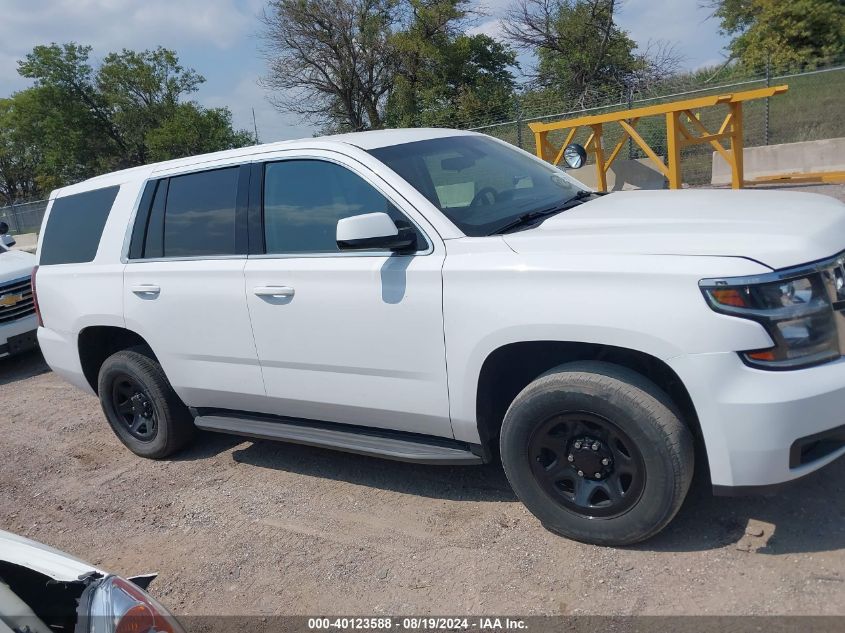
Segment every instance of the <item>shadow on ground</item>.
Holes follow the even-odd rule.
[[[766,530],[765,539],[759,541],[760,548],[752,547],[758,554],[779,555],[831,551],[845,548],[845,460],[840,460],[800,480],[787,485],[771,496],[713,497],[707,480],[697,479],[684,505],[675,520],[660,534],[635,548],[653,551],[682,552],[713,549],[733,544],[746,539],[745,532],[750,520]]]
[[[661,534],[633,548],[649,551],[686,552],[719,549],[740,542],[750,521],[766,523],[766,538],[755,551],[772,555],[829,551],[845,548],[845,460],[840,460],[824,469],[786,487],[771,497],[713,497],[706,477],[697,477],[684,505],[676,518]],[[517,502],[501,467],[497,464],[478,466],[431,466],[403,463],[293,444],[249,440],[225,435],[203,434],[202,440],[178,459],[203,459],[244,444],[232,452],[233,459],[238,463],[430,498],[482,502]]]
[[[4,386],[42,374],[50,371],[40,351],[36,349],[22,354],[13,356],[0,358],[0,386]]]

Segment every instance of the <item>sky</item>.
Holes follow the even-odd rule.
[[[267,0],[0,0],[0,98],[27,87],[31,83],[17,74],[17,61],[38,44],[73,41],[93,45],[92,61],[96,62],[110,52],[126,48],[141,50],[161,45],[176,50],[183,65],[194,68],[208,80],[192,98],[207,107],[229,106],[235,127],[252,130],[254,108],[260,142],[312,136],[315,127],[292,114],[277,111],[267,100],[267,94],[257,81],[266,71],[266,61],[261,52],[260,23],[258,18]],[[683,59],[683,67],[693,69],[723,61],[726,41],[718,32],[718,25],[699,4],[699,0],[624,0],[616,21],[641,47],[658,40],[673,43]],[[496,38],[499,34],[499,19],[512,0],[481,0],[474,5],[485,15],[476,20],[470,32],[484,32]]]

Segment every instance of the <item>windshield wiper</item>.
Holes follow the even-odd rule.
[[[504,224],[488,234],[490,236],[500,234],[535,223],[539,219],[560,213],[576,206],[591,196],[596,195],[603,195],[605,192],[594,192],[581,190],[561,204],[544,209],[525,213]]]

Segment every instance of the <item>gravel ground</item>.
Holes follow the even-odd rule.
[[[0,363],[0,527],[41,541],[120,574],[159,571],[151,590],[178,615],[335,614],[575,614],[627,615],[736,614],[845,615],[845,459],[804,479],[771,498],[714,498],[700,476],[676,519],[662,534],[639,546],[617,549],[583,545],[549,534],[515,499],[500,467],[427,467],[380,460],[317,449],[217,435],[201,435],[192,448],[172,460],[154,462],[135,457],[112,435],[95,399],[58,380],[37,352]],[[782,188],[825,193],[845,200],[845,185]]]
[[[678,517],[661,535],[639,546],[622,549],[601,548],[568,541],[546,532],[512,495],[500,467],[428,467],[391,462],[311,448],[203,434],[191,449],[172,460],[153,462],[133,456],[111,433],[94,398],[66,384],[49,371],[38,352],[0,362],[0,527],[42,541],[117,573],[161,572],[151,590],[178,614],[273,614],[845,614],[845,461],[841,460],[773,498],[720,499],[711,496],[705,481],[697,481]]]

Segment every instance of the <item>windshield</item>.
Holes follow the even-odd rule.
[[[400,175],[439,209],[468,236],[486,236],[494,229],[526,213],[545,210],[568,200],[582,190],[566,178],[560,170],[527,156],[522,153],[488,137],[462,135],[414,142],[374,149],[369,152]]]

